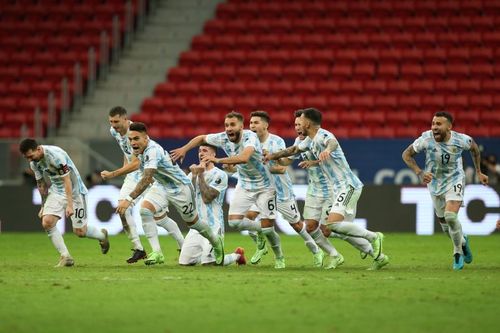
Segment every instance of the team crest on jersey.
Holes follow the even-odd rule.
[[[451,151],[453,152],[451,153],[457,153],[457,148],[456,147],[452,147]]]
[[[146,162],[149,161],[149,155],[147,155],[146,154],[145,159]]]
[[[221,184],[221,180],[222,182],[221,178],[219,178],[214,182],[218,185]]]

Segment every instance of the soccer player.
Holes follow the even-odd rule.
[[[310,151],[300,153],[301,160],[299,167],[306,169],[308,174],[308,184],[303,215],[306,223],[307,229],[318,245],[329,255],[328,260],[324,265],[325,269],[335,268],[343,263],[343,258],[325,237],[338,238],[343,239],[359,250],[363,259],[372,252],[372,247],[369,241],[362,238],[352,237],[331,232],[323,223],[326,220],[333,205],[332,199],[332,195],[335,191],[332,183],[325,174],[319,164],[319,160],[315,159]],[[295,111],[295,129],[298,135],[293,146],[298,146],[305,138],[300,129],[300,118],[302,114],[302,110]],[[292,163],[293,159],[288,158],[279,160],[287,165]],[[372,265],[371,269],[377,269],[382,268],[377,265]],[[340,258],[335,257],[340,256]]]
[[[67,248],[63,238],[56,226],[59,219],[64,215],[71,219],[74,233],[79,237],[86,237],[99,240],[102,254],[106,254],[110,247],[107,230],[97,228],[87,224],[87,216],[86,195],[88,191],[83,182],[75,165],[66,152],[58,146],[40,145],[33,139],[28,138],[21,141],[19,148],[22,155],[30,162],[30,166],[35,175],[38,189],[42,198],[42,206],[38,215],[42,220],[42,225],[60,255],[60,259],[56,267],[74,266],[74,261]],[[44,176],[50,180],[50,187],[46,182]]]
[[[123,107],[115,106],[109,112],[110,134],[115,138],[124,155],[123,168],[130,163],[136,158],[132,151],[128,137],[129,127],[132,122],[127,118],[127,112]],[[133,246],[133,252],[131,257],[127,259],[127,263],[134,263],[147,257],[146,253],[142,245],[137,231],[136,224],[132,215],[132,206],[123,214],[119,214],[124,229]],[[179,252],[182,247],[184,239],[182,234],[177,224],[166,215],[162,216],[161,212],[155,215],[156,224],[167,230],[168,233],[177,241]],[[120,190],[119,202],[125,200],[128,195],[134,190],[141,177],[141,172],[138,170],[127,174],[122,187]],[[102,179],[110,179],[119,174],[119,170],[111,171],[105,170],[101,172]]]
[[[488,185],[488,177],[481,172],[480,165],[480,151],[473,139],[467,135],[452,131],[453,119],[452,115],[447,112],[436,112],[432,120],[431,130],[426,131],[403,152],[402,157],[404,161],[419,177],[422,183],[427,184],[433,201],[435,211],[443,231],[449,235],[453,244],[453,262],[452,266],[454,270],[461,270],[465,263],[471,263],[473,258],[469,243],[468,237],[463,235],[461,225],[457,217],[458,212],[462,204],[464,192],[465,178],[462,162],[462,151],[470,150],[473,161],[479,181],[484,185]],[[423,151],[426,153],[425,170],[420,169],[413,156]]]
[[[244,117],[240,114],[234,111],[227,114],[224,121],[225,127],[225,132],[198,136],[182,147],[171,151],[172,160],[182,160],[187,152],[193,148],[205,143],[222,148],[228,157],[224,158],[217,158],[213,156],[204,156],[202,162],[206,163],[210,162],[224,164],[235,164],[238,172],[238,181],[233,198],[230,204],[228,220],[229,225],[239,230],[262,231],[270,243],[275,255],[275,269],[285,269],[285,261],[281,247],[280,238],[274,228],[276,209],[275,191],[270,176],[262,162],[262,147],[256,134],[251,131],[243,129]],[[261,217],[260,222],[246,218],[245,215],[253,204],[257,206]]]
[[[145,262],[146,265],[151,265],[164,263],[164,257],[159,243],[157,229],[154,218],[154,214],[167,208],[170,201],[189,227],[196,230],[211,243],[214,249],[216,264],[222,264],[224,257],[222,238],[214,234],[206,222],[199,220],[195,202],[195,193],[190,180],[177,164],[173,164],[169,155],[160,145],[148,137],[146,124],[138,122],[130,124],[128,136],[134,154],[137,158],[126,166],[120,169],[120,173],[134,171],[140,168],[142,176],[134,189],[124,200],[120,201],[116,211],[120,214],[124,214],[134,200],[148,189],[142,202],[140,212],[144,231],[152,249]]]
[[[306,230],[306,226],[302,221],[293,190],[293,185],[286,166],[280,165],[275,161],[268,163],[267,167],[273,179],[277,195],[277,209],[297,233],[303,238],[306,245],[313,255],[313,265],[316,267],[322,267],[324,253],[320,250],[311,236]],[[270,117],[266,111],[256,111],[251,113],[250,126],[250,130],[257,134],[263,150],[272,153],[279,151],[286,148],[284,140],[280,137],[268,131],[270,121]],[[256,242],[258,245],[256,253],[251,259],[252,264],[258,263],[263,255],[268,252],[265,244],[265,240],[258,232]],[[254,205],[247,214],[247,218],[255,220],[259,213]],[[262,240],[258,240],[258,237],[262,237]]]
[[[222,205],[223,205],[225,192],[228,184],[228,178],[227,173],[216,167],[212,162],[205,163],[201,162],[197,165],[192,165],[190,168],[191,172],[188,176],[191,180],[195,189],[196,197],[196,203],[200,221],[205,221],[215,233],[223,237],[224,233],[224,223]],[[208,241],[200,235],[198,231],[191,229],[187,235],[179,257],[179,264],[187,266],[199,264],[206,265],[213,264],[215,260],[212,247]],[[233,254],[225,255],[223,265],[226,266],[236,262],[239,266],[246,264],[246,260],[243,248],[237,247]],[[216,147],[208,145],[200,145],[198,152],[198,156],[200,161],[206,156],[216,157]]]
[[[276,153],[266,155],[264,160],[275,160],[308,151],[318,160],[323,172],[333,184],[334,194],[334,201],[325,223],[326,227],[337,234],[367,239],[371,244],[373,249],[372,255],[374,259],[372,269],[379,269],[389,262],[389,257],[382,253],[383,234],[379,232],[373,232],[352,223],[355,215],[357,202],[361,194],[363,185],[351,169],[338,142],[333,134],[321,128],[322,113],[314,108],[302,109],[302,113],[298,120],[298,128],[305,138],[299,145],[295,145]]]

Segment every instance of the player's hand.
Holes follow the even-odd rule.
[[[222,164],[222,167],[226,172],[231,173],[235,173],[237,170],[235,165],[231,164]]]
[[[67,218],[71,217],[74,213],[74,210],[72,205],[67,205],[65,210],[65,214]]]
[[[194,164],[190,166],[190,171],[194,174],[192,175],[197,175],[202,174],[205,170],[205,165],[200,163],[199,165]]]
[[[131,204],[131,202],[127,200],[120,200],[116,210],[117,213],[121,215],[125,214],[125,212],[129,207]]]
[[[38,217],[41,218],[43,217],[43,212],[44,208],[43,205],[42,205],[38,213]]]
[[[170,151],[170,156],[173,162],[180,161],[180,163],[182,163],[186,154],[187,153],[183,147],[175,149],[174,149]]]
[[[263,157],[262,161],[265,165],[266,164],[270,161],[273,160],[272,156],[273,155],[266,150],[263,150]]]
[[[216,156],[210,156],[206,155],[202,157],[201,163],[207,164],[210,163],[214,163],[214,164],[218,163],[218,158],[214,157]]]
[[[112,172],[106,170],[102,170],[100,174],[103,179],[104,180],[108,180],[112,178],[113,178],[113,172]]]
[[[329,150],[325,150],[319,154],[319,159],[320,161],[324,161],[331,157],[331,152]]]
[[[433,178],[433,177],[432,173],[429,172],[421,171],[418,175],[420,179],[423,184],[427,184],[431,182]]]
[[[481,184],[486,185],[488,185],[489,181],[489,180],[488,176],[484,174],[481,172],[478,173],[478,178]]]
[[[298,165],[300,168],[307,169],[316,164],[312,161],[301,161]]]

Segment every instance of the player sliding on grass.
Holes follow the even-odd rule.
[[[132,151],[128,137],[129,127],[132,123],[127,117],[127,112],[123,107],[117,106],[112,108],[109,112],[110,133],[114,137],[121,149],[124,155],[123,167],[125,167],[136,158]],[[134,263],[141,259],[146,258],[146,254],[140,240],[132,213],[132,207],[129,207],[124,213],[119,215],[124,229],[133,246],[133,252],[131,257],[127,259],[127,263]],[[165,215],[162,219],[163,212],[160,212],[155,215],[156,224],[165,229],[177,241],[179,252],[183,244],[184,239],[176,222]],[[120,190],[119,202],[123,201],[135,188],[138,182],[141,178],[141,172],[137,170],[127,174],[122,187]],[[101,172],[102,178],[106,180],[121,175],[121,169],[110,171],[105,170]]]
[[[383,233],[372,232],[351,222],[355,216],[357,203],[362,191],[363,184],[351,170],[342,150],[334,135],[320,127],[322,117],[321,112],[313,108],[303,109],[298,121],[297,129],[305,137],[303,141],[280,152],[266,155],[264,160],[275,160],[309,151],[319,163],[324,173],[332,184],[334,191],[334,201],[326,222],[326,227],[337,234],[367,239],[371,244],[373,249],[371,254],[375,260],[371,269],[378,269],[386,265],[389,261],[388,257],[382,253]],[[343,263],[343,257],[338,255],[333,266],[337,266]]]
[[[156,224],[154,218],[154,213],[167,209],[169,202],[173,204],[189,227],[196,230],[211,243],[214,249],[216,264],[222,264],[224,259],[223,244],[222,238],[213,233],[205,221],[199,220],[195,200],[195,194],[191,182],[178,165],[173,164],[167,152],[158,144],[147,136],[147,127],[142,123],[137,122],[130,125],[128,137],[134,154],[138,157],[122,169],[121,172],[127,172],[134,171],[140,168],[142,172],[142,177],[133,191],[123,200],[118,204],[117,213],[124,214],[134,200],[138,197],[154,182],[147,192],[141,205],[140,213],[144,231],[153,250],[145,261],[145,265],[151,265],[164,263],[164,257],[159,243]]]
[[[222,148],[229,157],[225,158],[217,158],[213,156],[205,156],[201,162],[208,163],[235,164],[238,172],[238,183],[229,209],[228,224],[238,230],[261,231],[266,236],[275,254],[275,269],[285,268],[285,260],[281,248],[280,238],[274,228],[276,212],[276,204],[275,191],[270,176],[262,162],[262,150],[261,145],[256,134],[248,130],[243,130],[243,116],[236,112],[231,112],[225,116],[225,132],[197,136],[184,146],[171,151],[171,155],[174,161],[183,159],[188,151],[205,143]],[[254,203],[258,207],[261,218],[260,222],[246,218],[245,215]]]
[[[226,173],[218,168],[211,162],[206,163],[200,162],[198,165],[192,165],[190,168],[191,172],[188,176],[191,180],[195,189],[196,197],[196,203],[200,221],[205,221],[215,233],[223,237],[224,233],[223,202],[228,183],[228,177]],[[213,249],[209,242],[200,235],[198,231],[191,229],[187,235],[179,257],[179,264],[188,266],[199,264],[206,265],[214,263]],[[236,262],[239,265],[245,265],[246,261],[243,248],[239,247],[231,254],[225,255],[223,265],[226,266]],[[198,152],[198,156],[200,161],[207,156],[216,157],[216,147],[208,145],[200,145]]]
[[[480,151],[473,139],[467,135],[452,131],[453,117],[447,112],[442,111],[435,114],[432,120],[431,130],[425,132],[403,152],[402,157],[404,161],[419,177],[422,183],[426,184],[431,194],[436,215],[444,232],[451,238],[453,245],[453,270],[461,270],[465,263],[471,263],[473,258],[469,243],[468,237],[463,235],[461,225],[457,218],[458,211],[462,205],[465,182],[465,175],[462,163],[462,151],[470,150],[478,178],[482,184],[488,185],[488,177],[480,171]],[[413,156],[423,151],[426,153],[425,170],[420,169]]]
[[[56,267],[74,266],[74,261],[67,248],[63,238],[56,225],[59,219],[64,216],[71,219],[74,233],[81,238],[85,237],[99,240],[102,254],[106,254],[109,250],[108,234],[106,229],[100,229],[87,224],[87,211],[86,198],[87,190],[73,162],[64,150],[57,146],[39,145],[34,139],[25,139],[20,143],[19,150],[28,161],[35,175],[38,189],[42,198],[42,206],[38,215],[42,220],[42,225],[60,255],[60,260]],[[44,176],[50,180],[50,187],[45,181]]]

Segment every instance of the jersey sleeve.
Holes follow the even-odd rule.
[[[49,154],[47,154],[47,156],[49,164],[53,165],[57,171],[58,177],[63,177],[69,174],[71,170],[70,169],[68,165],[69,161],[66,155],[59,152],[52,152]]]
[[[37,167],[34,162],[30,162],[30,167],[33,172],[34,172],[35,178],[37,180],[39,180],[43,178],[43,174],[42,173]]]
[[[149,148],[144,151],[144,155],[143,158],[144,164],[143,168],[146,169],[157,169],[158,167],[158,162],[161,157],[160,153],[159,153],[158,149],[153,149]]]
[[[473,141],[472,138],[468,135],[464,134],[460,134],[461,141],[460,139],[460,141],[463,149],[466,150],[470,150]]]
[[[322,131],[322,133],[320,133],[319,143],[324,146],[326,147],[329,141],[333,139],[335,139],[336,140],[333,134],[327,131]]]
[[[243,139],[242,145],[243,149],[244,149],[248,147],[253,147],[255,150],[260,145],[260,141],[259,143],[258,139],[257,135],[246,135]]]
[[[210,134],[206,135],[205,140],[208,144],[221,148],[223,145],[223,140],[225,133],[226,132],[220,132],[222,133]]]
[[[427,145],[427,141],[423,135],[422,135],[413,142],[412,146],[414,150],[416,153],[420,153],[422,150],[426,149]]]
[[[221,193],[227,189],[228,183],[228,177],[226,173],[222,171],[221,172],[217,172],[208,185],[213,188],[217,190],[220,194]]]
[[[310,138],[311,137],[306,137],[298,146],[299,150],[302,151],[306,151],[310,150],[310,148],[312,141]]]

